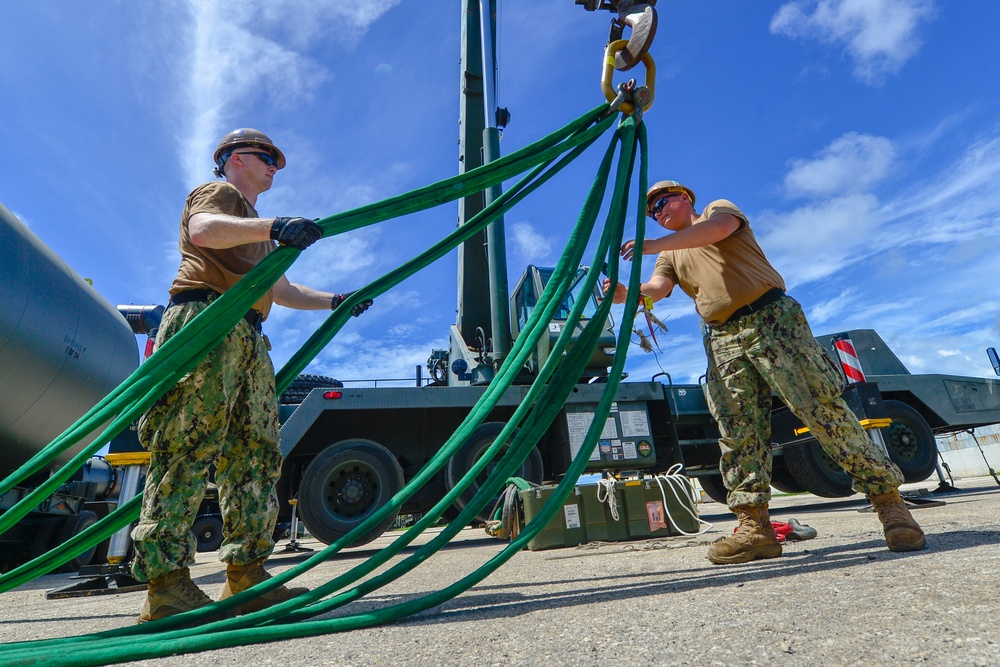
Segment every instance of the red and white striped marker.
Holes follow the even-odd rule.
[[[858,355],[851,339],[846,333],[833,338],[833,343],[841,363],[843,371],[849,383],[864,382],[866,378],[862,369]],[[887,461],[890,460],[887,447],[880,429],[876,428],[868,428],[867,432],[870,438],[885,456]]]
[[[843,371],[849,383],[864,382],[865,378],[858,355],[852,341],[847,335],[841,338],[834,339],[833,343],[841,363]]]

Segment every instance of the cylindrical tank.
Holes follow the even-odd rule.
[[[0,471],[4,476],[27,461],[124,380],[138,365],[138,346],[128,321],[7,209],[0,204],[0,362]],[[94,434],[58,457],[53,465],[65,463],[99,433]]]

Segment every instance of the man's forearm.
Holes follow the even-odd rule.
[[[257,218],[243,218],[221,214],[199,213],[192,216],[189,222],[189,233],[192,243],[201,247],[218,249],[227,248],[270,240],[270,232],[273,219]]]
[[[332,301],[333,293],[318,290],[302,285],[288,282],[280,288],[276,285],[274,300],[278,305],[299,310],[330,310]]]

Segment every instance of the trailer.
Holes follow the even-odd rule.
[[[145,355],[149,356],[164,307],[160,305],[111,305],[10,211],[0,204],[0,242],[6,250],[5,261],[0,268],[0,299],[6,305],[0,314],[0,452],[3,462],[0,471],[4,477],[23,465],[136,370],[141,360],[136,336],[147,336]],[[108,456],[92,456],[70,479],[37,505],[25,518],[0,535],[0,571],[34,558],[62,544],[112,512],[119,505],[125,485],[137,491],[148,456],[139,446],[134,424],[110,442]],[[217,549],[222,539],[222,523],[214,484],[201,504],[194,529],[200,551]],[[95,439],[91,435],[53,458],[50,469],[41,470],[0,496],[0,514],[12,507],[49,477],[50,472],[64,465]],[[105,563],[110,543],[106,541],[74,557],[61,569],[74,572],[91,563]]]

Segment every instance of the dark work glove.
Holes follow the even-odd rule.
[[[367,299],[354,306],[351,311],[354,317],[358,317],[370,307],[373,303],[373,299]],[[349,292],[342,294],[334,294],[331,300],[331,309],[335,309],[355,292]]]
[[[323,233],[322,227],[314,221],[299,217],[279,217],[274,220],[270,233],[270,238],[281,244],[297,248],[301,250],[307,248],[322,237]]]

